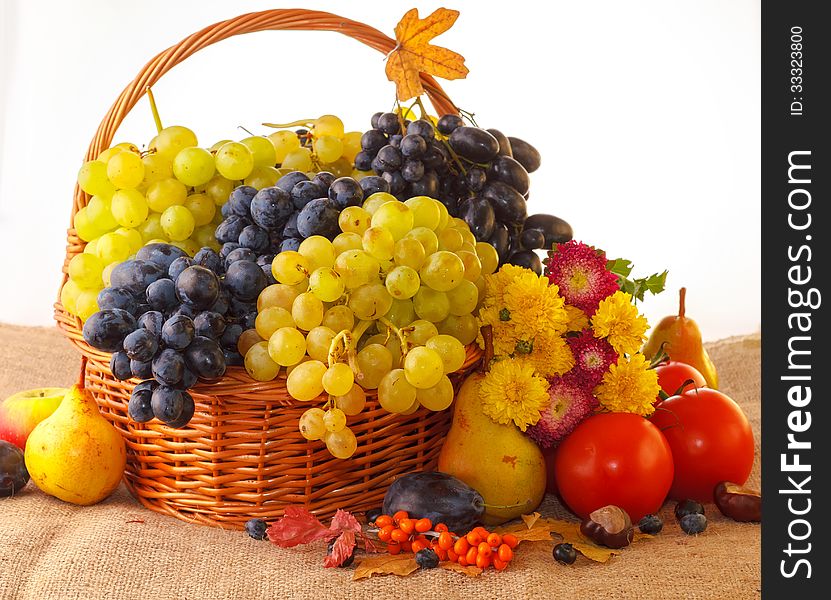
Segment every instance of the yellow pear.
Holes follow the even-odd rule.
[[[665,317],[653,329],[642,351],[645,357],[649,360],[653,359],[660,351],[662,346],[664,351],[672,360],[681,362],[694,367],[702,374],[710,388],[718,389],[718,375],[714,365],[702,343],[702,335],[697,323],[685,315],[685,300],[686,288],[682,287],[679,293],[679,314]]]
[[[32,480],[43,491],[64,501],[80,505],[92,505],[108,497],[116,488],[121,480],[126,463],[126,452],[124,440],[117,430],[100,414],[98,407],[90,392],[75,385],[68,392],[56,410],[34,428],[27,441],[25,451],[25,463]]]
[[[512,424],[505,425],[496,423],[481,410],[479,391],[483,376],[475,373],[466,380],[456,398],[452,425],[440,452],[437,470],[454,476],[463,481],[481,494],[486,504],[484,519],[485,524],[498,524],[533,511],[542,501],[546,486],[546,467],[544,457],[538,445]]]

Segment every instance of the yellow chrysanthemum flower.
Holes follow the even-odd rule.
[[[623,356],[619,357],[617,364],[612,364],[609,369],[604,375],[601,382],[593,391],[603,407],[612,412],[628,412],[645,416],[654,412],[653,404],[660,389],[657,373],[654,369],[648,369],[649,365],[644,356],[638,352],[628,359]]]
[[[594,336],[600,338],[607,338],[612,347],[620,354],[635,354],[646,339],[645,333],[648,328],[648,323],[645,317],[639,314],[636,307],[632,303],[632,296],[628,293],[618,291],[601,301],[596,312],[591,321]]]
[[[523,432],[531,425],[536,424],[540,418],[540,412],[549,401],[547,380],[535,373],[532,365],[513,359],[505,359],[494,363],[484,377],[480,386],[479,393],[483,413],[499,424],[508,424],[512,422]]]
[[[548,331],[561,334],[566,332],[569,318],[565,307],[565,301],[559,294],[559,288],[555,285],[550,285],[547,278],[541,277],[528,270],[523,270],[524,272],[514,277],[505,291],[503,299],[505,308],[509,311],[510,319],[518,329],[532,335],[540,331]]]
[[[589,327],[589,321],[588,317],[584,311],[572,305],[566,304],[565,308],[568,318],[567,331],[574,332],[579,332]]]
[[[539,333],[533,340],[533,349],[529,354],[523,355],[516,352],[514,356],[532,365],[537,373],[545,377],[551,377],[565,374],[575,366],[575,360],[573,354],[565,339],[561,336],[544,331]]]

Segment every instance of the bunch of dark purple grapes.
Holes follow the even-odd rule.
[[[268,282],[263,270],[255,261],[239,256],[222,260],[214,250],[204,247],[192,258],[175,246],[160,243],[144,246],[135,257],[118,265],[111,272],[110,285],[98,294],[99,311],[86,320],[83,329],[84,340],[96,349],[112,353],[110,368],[116,379],[125,380],[135,377],[144,380],[134,388],[128,407],[130,417],[137,422],[146,422],[155,417],[172,427],[182,427],[190,421],[194,412],[194,401],[187,391],[199,381],[214,381],[223,376],[227,365],[241,365],[243,360],[236,347],[241,331],[255,326],[257,298]]]
[[[409,121],[392,112],[373,114],[371,121],[372,129],[364,133],[361,140],[362,151],[355,158],[355,168],[362,171],[373,171],[388,184],[390,193],[403,200],[422,194],[441,200],[451,215],[465,220],[478,241],[488,242],[496,248],[502,262],[527,267],[541,274],[542,266],[534,250],[551,247],[553,243],[568,241],[572,235],[571,227],[563,220],[550,215],[527,216],[526,201],[529,195],[530,179],[528,174],[538,168],[541,160],[539,152],[532,146],[519,138],[507,137],[498,130],[466,126],[458,115],[446,115],[440,118],[434,128],[432,121],[424,119]]]

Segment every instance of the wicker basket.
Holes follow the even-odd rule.
[[[297,422],[309,403],[298,404],[287,394],[284,376],[267,384],[253,381],[241,367],[230,367],[220,382],[199,385],[192,391],[197,411],[187,428],[172,429],[155,421],[142,425],[129,420],[126,406],[135,381],[116,381],[109,369],[110,355],[90,347],[83,339],[80,320],[66,312],[58,301],[54,308],[57,324],[85,358],[85,380],[105,417],[124,435],[129,453],[125,479],[129,489],[146,507],[187,521],[238,529],[251,517],[270,519],[280,516],[287,505],[301,505],[321,516],[332,515],[337,509],[364,510],[378,506],[388,485],[398,476],[408,472],[433,468],[450,422],[450,411],[434,413],[421,409],[409,416],[388,413],[380,408],[374,393],[369,392],[366,410],[348,421],[358,439],[358,452],[349,460],[332,459],[322,442],[308,442],[299,434]],[[154,57],[120,95],[102,121],[87,151],[86,160],[91,160],[110,145],[119,124],[143,94],[170,69],[204,47],[235,35],[267,30],[316,30],[340,32],[386,54],[394,48],[395,41],[370,26],[328,13],[299,9],[253,12],[205,28]],[[432,77],[421,74],[422,83],[438,114],[459,112]],[[63,279],[65,283],[68,263],[86,245],[70,227]],[[465,364],[455,376],[455,385],[477,364],[481,353],[469,347]],[[87,204],[88,196],[76,186],[72,214]]]

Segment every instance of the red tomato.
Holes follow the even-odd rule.
[[[696,387],[706,387],[706,381],[704,377],[697,369],[690,365],[677,361],[668,361],[657,366],[655,370],[658,375],[658,382],[662,390],[669,396],[673,396],[681,392],[680,388],[684,382],[691,379],[694,383],[686,385],[683,391],[687,391]],[[661,402],[659,397],[656,406]]]
[[[545,449],[544,448],[543,453],[546,465],[546,493],[555,494],[558,492],[557,488],[555,472],[555,463],[557,450],[557,446],[553,448]]]
[[[670,448],[661,432],[648,419],[629,413],[606,413],[590,417],[580,424],[559,446],[555,460],[555,474],[560,495],[573,512],[584,518],[598,508],[612,504],[624,509],[635,524],[645,515],[657,512],[665,500],[673,479],[673,462]]]
[[[729,481],[741,484],[745,483],[752,469],[754,458],[754,441],[751,426],[738,405],[726,395],[716,390],[705,388],[699,388],[665,400],[650,419],[663,433],[671,447],[675,466],[675,476],[670,493],[671,497],[679,500],[694,499],[700,502],[713,502],[713,489],[720,481]]]

